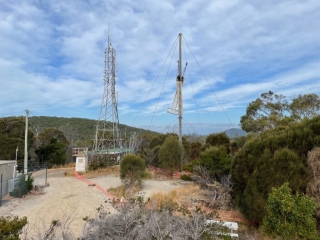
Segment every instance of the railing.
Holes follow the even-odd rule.
[[[82,155],[81,156],[87,155],[88,151],[88,148],[73,148],[72,153],[73,157],[74,156]]]

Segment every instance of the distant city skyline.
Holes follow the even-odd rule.
[[[183,33],[183,59],[188,62],[183,90],[184,108],[184,134],[192,133],[205,134],[222,131],[231,128],[239,128],[240,117],[244,114],[248,104],[269,90],[287,96],[289,100],[301,94],[313,93],[320,94],[320,2],[316,0],[305,1],[291,0],[258,2],[246,0],[226,1],[222,0],[180,1],[114,1],[80,0],[76,2],[72,1],[4,1],[0,7],[0,82],[3,87],[0,97],[0,117],[15,115],[23,115],[26,108],[33,116],[77,117],[81,118],[98,119],[103,90],[104,51],[107,46],[109,25],[112,44],[117,52],[117,83],[119,120],[121,124],[163,132],[177,130],[177,116],[166,113],[174,98],[178,55],[175,43],[179,33]]]

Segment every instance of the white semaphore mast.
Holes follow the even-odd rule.
[[[176,87],[176,92],[172,106],[172,107],[167,110],[167,112],[173,114],[178,115],[179,123],[179,133],[178,131],[179,138],[180,158],[180,162],[179,167],[181,172],[182,170],[182,122],[183,106],[182,93],[182,89],[184,78],[182,74],[182,33],[179,33],[179,51],[178,70],[178,74],[176,79],[176,83],[177,89]]]

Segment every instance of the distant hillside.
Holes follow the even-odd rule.
[[[81,118],[69,118],[59,117],[37,116],[29,117],[29,122],[31,129],[41,131],[47,128],[52,127],[58,128],[63,131],[67,135],[72,135],[72,139],[79,140],[85,140],[94,139],[96,128],[97,120]],[[131,132],[136,132],[141,134],[139,135],[148,134],[159,134],[155,132],[143,129],[131,127],[126,125],[120,124],[121,137],[125,136],[130,137]],[[68,138],[71,136],[65,136]]]
[[[247,134],[246,132],[241,129],[237,128],[232,128],[230,129],[229,129],[225,131],[224,131],[230,139],[231,138],[243,136],[246,136]]]

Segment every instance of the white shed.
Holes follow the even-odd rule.
[[[76,165],[75,170],[78,172],[86,172],[86,171],[88,167],[88,148],[73,148],[72,156],[76,156]]]
[[[14,160],[0,160],[0,182],[1,180],[1,175],[2,177],[2,181],[0,184],[0,192],[1,190],[0,196],[1,198],[6,195],[8,194],[8,181],[16,177],[17,162]]]

